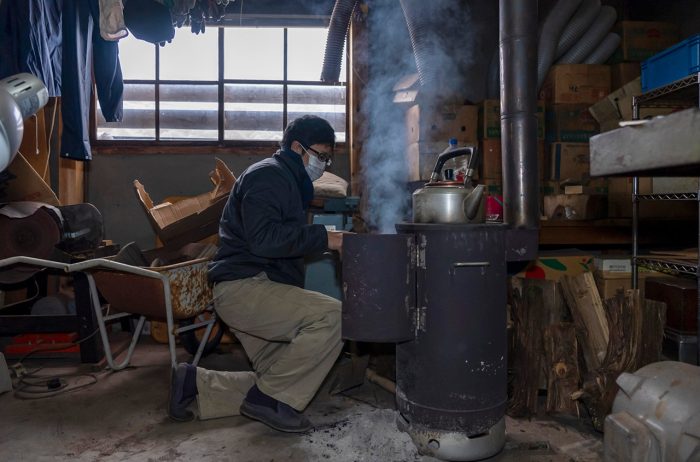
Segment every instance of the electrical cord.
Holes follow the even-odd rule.
[[[98,378],[97,374],[84,373],[40,376],[36,374],[44,368],[39,367],[28,373],[22,364],[28,357],[37,352],[59,350],[79,345],[95,336],[100,331],[96,328],[91,334],[75,342],[69,342],[39,345],[24,355],[11,367],[18,379],[17,386],[14,392],[14,396],[21,399],[39,399],[52,397],[60,394],[67,393],[82,389],[92,385],[98,382]],[[90,379],[88,382],[79,384],[78,383],[81,377]],[[76,379],[72,385],[67,382],[71,377]],[[105,316],[109,315],[109,306],[108,304]],[[112,373],[108,369],[105,373]]]
[[[96,374],[65,374],[58,376],[37,376],[32,373],[27,373],[19,381],[18,386],[14,392],[14,396],[21,399],[39,399],[52,397],[60,394],[67,393],[79,390],[95,384],[99,381]],[[79,383],[81,377],[87,378],[90,380],[84,383]],[[75,378],[74,384],[69,384],[68,378]]]
[[[47,145],[48,145],[47,162],[46,162],[42,176],[42,178],[47,178],[47,175],[50,162],[52,147],[52,141],[57,112],[58,107],[59,105],[59,101],[55,99],[54,104],[51,125],[49,133]]]

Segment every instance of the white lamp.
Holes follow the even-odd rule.
[[[33,115],[48,102],[48,92],[44,84],[34,75],[27,73],[21,73],[0,80],[0,172],[6,169],[14,158],[21,143],[23,135],[23,121]]]

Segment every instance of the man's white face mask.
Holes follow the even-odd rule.
[[[311,153],[305,148],[302,145],[302,147],[309,157],[309,161],[305,167],[305,169],[312,182],[320,178],[325,170],[326,166],[326,162],[322,161],[315,155]]]

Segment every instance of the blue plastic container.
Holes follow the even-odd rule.
[[[700,72],[700,33],[693,36],[655,55],[642,62],[641,67],[641,77],[642,91],[647,92],[668,84],[692,74]]]

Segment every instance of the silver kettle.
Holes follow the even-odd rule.
[[[438,223],[451,224],[484,223],[484,185],[473,186],[472,177],[476,169],[478,156],[478,148],[471,146],[450,150],[439,155],[429,181],[424,187],[417,190],[412,194],[413,210],[413,220],[417,223]],[[442,179],[441,170],[447,160],[469,154],[468,163],[464,181],[446,181]]]

